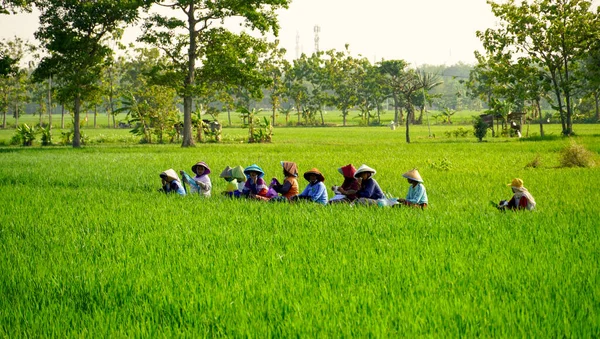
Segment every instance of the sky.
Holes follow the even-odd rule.
[[[337,49],[342,51],[347,43],[353,56],[364,56],[373,62],[383,60],[404,59],[416,67],[423,64],[444,65],[452,65],[459,62],[475,64],[474,50],[482,50],[481,42],[476,36],[476,31],[494,27],[497,22],[485,0],[293,0],[288,9],[279,11],[280,30],[279,34],[280,46],[287,50],[287,58],[291,60],[296,57],[297,35],[299,39],[299,53],[310,54],[315,51],[314,30],[315,26],[319,26],[319,50]],[[0,15],[0,39],[9,39],[16,35],[34,42],[33,34],[37,28],[38,20],[36,14],[21,14],[17,15]],[[130,28],[125,35],[126,41],[133,41],[140,31]]]

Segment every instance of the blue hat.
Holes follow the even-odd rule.
[[[251,172],[255,172],[259,173],[259,178],[261,178],[264,176],[264,172],[258,165],[254,164],[250,166],[249,166],[244,169],[244,173],[248,178],[250,173]]]

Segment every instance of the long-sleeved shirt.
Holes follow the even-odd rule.
[[[380,187],[375,179],[370,178],[362,182],[360,190],[356,194],[358,198],[366,198],[375,200],[379,199],[384,198],[384,194]]]
[[[209,176],[204,174],[204,175],[194,177],[194,181],[197,183],[200,188],[199,192],[192,187],[191,189],[192,193],[198,193],[203,196],[208,197],[212,196],[211,195],[211,187],[212,189],[211,181],[209,177]]]
[[[299,193],[299,186],[296,177],[286,177],[283,184],[277,184],[273,185],[273,189],[278,193],[287,198],[290,199]]]
[[[262,196],[266,196],[267,192],[268,192],[268,188],[265,181],[261,178],[257,178],[256,183],[252,183],[252,179],[248,179],[245,183],[244,186],[242,193],[246,195],[251,194]]]
[[[163,186],[163,190],[167,193],[176,193],[182,196],[185,196],[186,194],[185,190],[181,183],[177,180],[174,180],[169,183],[167,183]]]
[[[323,182],[318,182],[313,184],[311,183],[304,189],[302,193],[297,196],[302,197],[306,197],[310,198],[314,202],[322,204],[327,204],[328,198],[327,190]]]
[[[425,187],[422,183],[420,183],[413,187],[412,184],[409,188],[409,189],[408,193],[405,200],[413,204],[417,204],[419,205],[426,204],[428,203],[428,199]]]

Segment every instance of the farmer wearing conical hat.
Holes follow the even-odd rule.
[[[536,205],[535,199],[523,185],[523,180],[518,178],[514,178],[510,184],[507,185],[512,187],[511,188],[514,194],[512,198],[507,202],[502,200],[498,206],[499,209],[524,210],[522,209],[533,210]]]
[[[426,190],[423,184],[423,180],[420,175],[417,169],[413,169],[401,175],[407,179],[410,185],[408,193],[405,199],[400,199],[397,201],[404,205],[411,206],[417,206],[423,208],[427,207],[428,201]]]
[[[298,176],[297,166],[295,162],[281,161],[281,164],[283,168],[283,174],[285,178],[282,184],[278,182],[277,178],[273,178],[271,182],[271,186],[280,196],[270,199],[273,201],[287,201],[299,193],[299,186],[297,178]]]
[[[190,192],[194,193],[198,193],[205,197],[210,197],[211,193],[212,184],[210,179],[208,175],[212,172],[209,167],[204,161],[200,161],[192,166],[192,172],[196,174],[196,175],[193,179],[196,183],[198,185],[198,189],[191,187]]]
[[[304,177],[309,183],[302,193],[293,198],[296,200],[309,200],[318,203],[322,204],[326,204],[328,200],[327,190],[324,184],[325,179],[321,172],[316,168],[314,168],[304,173]]]
[[[220,177],[224,179],[227,183],[227,185],[225,191],[221,193],[226,196],[231,197],[234,195],[234,191],[237,190],[237,181],[232,175],[232,169],[230,166],[226,166],[226,168],[221,172]]]
[[[348,164],[348,165],[338,168],[338,172],[343,175],[344,181],[341,186],[332,186],[332,190],[334,191],[335,195],[328,203],[340,203],[342,202],[346,203],[354,201],[357,197],[356,194],[360,188],[358,181],[354,176],[357,170],[352,164]]]
[[[186,195],[185,190],[177,174],[173,169],[169,169],[159,174],[162,180],[162,190],[166,193],[176,193],[182,196]]]
[[[232,178],[236,180],[237,184],[237,188],[234,192],[234,197],[238,197],[241,195],[247,179],[245,174],[244,173],[244,168],[241,166],[237,166],[231,169],[231,174]]]
[[[375,179],[371,177],[376,174],[376,170],[364,164],[363,163],[356,171],[354,175],[360,185],[360,187],[356,194],[358,198],[356,202],[362,204],[369,204],[367,205],[377,204],[377,200],[385,197],[383,192]]]
[[[242,192],[242,195],[248,198],[256,199],[261,200],[270,200],[267,197],[268,189],[267,185],[263,178],[264,176],[264,172],[258,165],[254,164],[243,169],[247,179]]]

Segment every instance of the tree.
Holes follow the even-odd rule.
[[[20,108],[27,96],[27,90],[26,85],[27,79],[27,75],[25,71],[19,67],[19,63],[25,53],[31,46],[16,36],[13,40],[4,40],[0,41],[0,56],[3,55],[0,59],[0,110],[3,116],[2,123],[2,128],[7,128],[6,115],[11,107],[13,110],[13,114],[16,120],[16,126],[18,126],[18,118],[20,114]]]
[[[169,70],[178,83],[172,84],[184,101],[184,125],[182,146],[186,147],[194,145],[192,134],[192,101],[194,96],[202,92],[203,83],[196,80],[199,65],[205,65],[214,54],[208,54],[206,50],[209,46],[214,50],[222,49],[218,56],[239,56],[240,58],[253,53],[252,45],[236,46],[230,41],[234,34],[222,28],[212,26],[217,26],[228,18],[236,17],[244,19],[246,26],[264,33],[271,31],[277,36],[278,26],[275,10],[281,8],[286,8],[291,0],[258,0],[252,1],[236,0],[222,1],[200,0],[172,0],[170,1],[154,1],[160,5],[178,11],[185,16],[185,20],[156,14],[150,17],[144,25],[144,34],[140,40],[154,45],[161,49],[172,61],[174,67]],[[252,41],[248,37],[244,37],[244,41]],[[185,32],[178,35],[177,31]]]
[[[25,11],[27,12],[31,11],[31,5],[33,1],[27,0],[0,0],[0,14],[7,14],[16,13],[20,11]]]
[[[335,91],[331,99],[332,103],[342,112],[343,121],[343,125],[346,126],[346,122],[349,110],[356,106],[358,102],[358,97],[357,93],[358,89],[357,68],[358,67],[357,60],[350,55],[348,45],[346,45],[345,51],[341,52],[330,50],[325,53],[329,57],[325,62],[324,67],[327,75],[328,87]]]
[[[420,107],[420,113],[418,118],[416,121],[417,124],[422,124],[423,115],[427,104],[431,105],[434,98],[439,97],[439,95],[435,95],[429,94],[432,90],[443,83],[439,75],[435,73],[428,73],[424,71],[426,70],[422,70],[418,72],[417,71],[417,75],[422,87],[422,91],[416,93],[419,93],[412,98],[413,105]]]
[[[591,1],[583,0],[535,0],[518,4],[514,0],[498,3],[488,0],[494,14],[501,21],[498,29],[488,29],[484,32],[478,31],[477,35],[482,41],[486,51],[489,55],[506,54],[516,60],[527,58],[533,64],[542,65],[551,83],[555,98],[555,107],[560,115],[562,126],[562,133],[570,136],[573,132],[572,126],[573,104],[573,89],[574,85],[573,70],[574,64],[588,53],[590,46],[598,37],[599,24],[598,15],[590,11]]]
[[[385,76],[384,81],[389,90],[394,101],[395,115],[394,122],[395,124],[402,123],[403,119],[402,106],[404,105],[403,98],[404,100],[401,90],[404,80],[405,70],[409,64],[403,60],[386,60],[379,63],[379,71]]]
[[[61,79],[57,89],[62,97],[73,103],[74,123],[73,147],[77,148],[81,146],[80,135],[80,110],[83,102],[93,97],[99,90],[98,81],[101,77],[102,70],[113,51],[104,42],[112,36],[118,37],[121,33],[120,29],[123,24],[132,22],[138,18],[138,10],[142,3],[137,0],[112,1],[108,0],[87,1],[69,0],[36,0],[35,2],[41,13],[40,18],[40,28],[35,34],[47,51],[48,55],[44,57],[34,73],[35,78],[39,81],[46,79],[53,75],[58,75]]]

